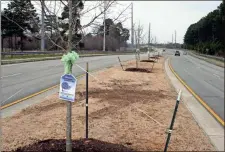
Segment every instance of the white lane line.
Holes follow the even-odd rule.
[[[2,75],[1,79],[4,78],[15,76],[23,74],[21,73],[17,73],[15,74],[3,76]]]
[[[186,70],[184,69],[185,72],[189,75],[191,74]]]
[[[219,75],[215,74],[212,74],[215,76],[221,79],[222,79]]]
[[[11,96],[1,103],[1,105],[7,101],[14,96],[19,93],[22,89],[21,89],[15,93]]]

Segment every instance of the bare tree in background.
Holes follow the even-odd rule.
[[[43,13],[45,18],[45,42],[46,50],[61,50],[65,51],[67,46],[68,35],[68,31],[62,28],[63,23],[68,28],[68,20],[62,18],[62,14],[60,13],[68,4],[68,2],[63,0],[57,1],[46,1],[41,0],[37,1],[32,1],[37,7],[36,7],[39,12],[43,9]],[[104,9],[102,9],[104,5],[104,1],[82,1],[85,7],[81,9],[79,5],[73,6],[73,10],[77,9],[79,14],[78,18],[81,20],[79,24],[73,18],[72,23],[72,27],[74,27],[72,33],[74,35],[78,34],[82,37],[73,43],[72,41],[74,49],[79,50],[79,44],[85,43],[91,50],[91,46],[96,46],[96,48],[102,48],[103,41],[101,36],[93,37],[96,41],[88,41],[88,37],[86,40],[86,34],[92,29],[95,31],[91,33],[95,36],[98,32],[98,29],[102,26]],[[116,0],[106,1],[106,7],[105,11],[107,11],[107,15],[114,21],[112,22],[122,23],[131,18],[129,10],[127,11],[130,5],[122,5],[122,9],[118,11],[117,9],[120,4]],[[108,38],[106,35],[106,45],[108,45],[110,50],[115,50],[116,48],[120,48],[120,44],[116,42],[117,40],[112,38]],[[25,34],[39,40],[41,39],[41,32],[37,33],[32,33],[28,32]],[[92,16],[92,18],[84,24],[82,24],[83,18],[88,17]],[[19,24],[15,22],[12,18],[5,16],[14,23],[21,28]],[[35,25],[41,28],[41,24],[33,19]],[[97,42],[93,44],[89,44],[89,43]],[[28,47],[32,48],[32,44]],[[23,29],[25,33],[27,31]],[[116,47],[112,45],[118,46]]]
[[[140,44],[144,42],[144,38],[145,36],[143,32],[144,32],[143,29],[143,25],[140,25],[140,21],[138,25],[134,25],[134,33],[135,37],[136,49],[135,58],[136,56],[136,68],[138,68],[138,63],[140,60],[140,48],[141,50]]]
[[[67,46],[68,34],[68,30],[64,32],[61,25],[63,24],[67,25],[68,24],[68,20],[62,21],[64,20],[60,19],[59,13],[58,13],[60,9],[62,10],[63,7],[68,7],[68,2],[66,1],[57,1],[57,5],[53,5],[55,6],[52,10],[49,3],[49,1],[46,1],[40,0],[40,2],[34,2],[37,3],[35,4],[40,6],[40,8],[43,8],[45,18],[48,18],[53,21],[55,20],[55,17],[57,17],[58,22],[52,22],[47,25],[50,26],[51,30],[51,35],[47,32],[45,32],[45,36],[48,42],[46,43],[51,43],[51,47],[55,46],[59,49],[65,51]],[[104,10],[102,11],[98,11],[98,13],[95,13],[91,19],[84,25],[82,25],[77,28],[74,27],[78,26],[77,19],[76,21],[73,17],[72,24],[72,34],[74,35],[78,33],[82,34],[84,30],[92,25],[104,12]],[[77,5],[73,6],[73,11],[76,10],[78,14],[75,15],[78,15],[80,19],[81,18],[86,15],[92,11],[97,12],[94,10],[96,10],[105,2],[101,1],[94,2],[94,5],[85,9],[81,9],[79,5],[81,3],[77,3]],[[39,31],[39,35],[28,32],[24,29],[16,22],[11,18],[7,16],[3,16],[7,19],[14,23],[26,33],[26,35],[34,37],[40,39],[41,35]],[[115,2],[114,0],[110,1],[107,1],[106,6],[106,10],[110,8]],[[36,25],[40,28],[41,27],[40,23],[35,21],[35,17],[33,15],[33,20],[35,24]],[[82,41],[82,37],[81,40],[78,41],[72,44],[76,47]],[[57,8],[56,6],[61,7]]]

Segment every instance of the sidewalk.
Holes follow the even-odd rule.
[[[198,125],[203,129],[205,133],[209,138],[211,142],[215,147],[218,151],[224,151],[224,129],[213,117],[192,95],[182,84],[175,76],[171,71],[169,67],[168,62],[169,59],[166,59],[165,64],[165,70],[169,79],[170,79],[172,84],[178,93],[179,90],[182,90],[182,100],[186,106],[192,114]]]

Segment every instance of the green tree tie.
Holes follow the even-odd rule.
[[[78,58],[79,60],[79,55],[74,51],[72,51],[68,53],[63,55],[61,60],[64,64],[64,73],[67,74],[72,74],[72,67],[74,63]]]

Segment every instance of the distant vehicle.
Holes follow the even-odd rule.
[[[178,51],[176,51],[175,54],[175,56],[180,56],[180,52]]]
[[[165,49],[163,49],[163,52],[165,52]]]
[[[187,52],[186,51],[182,54],[187,55]]]

